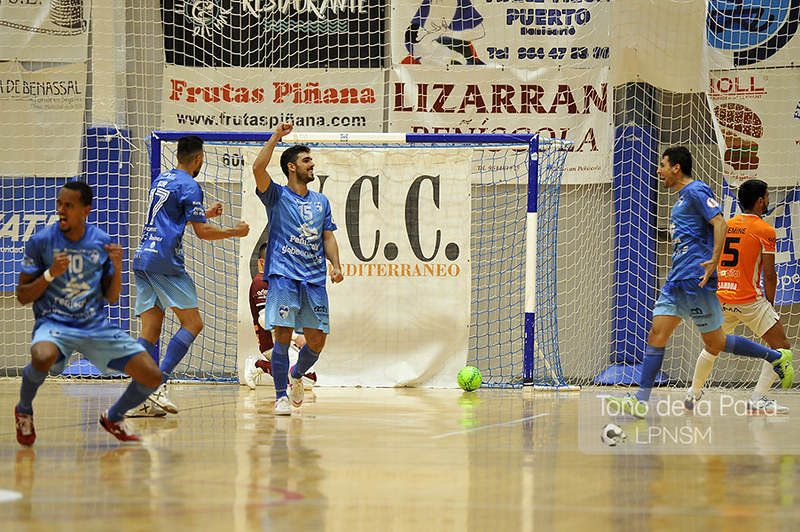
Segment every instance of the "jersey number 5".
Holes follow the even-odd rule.
[[[720,265],[724,267],[734,267],[738,264],[739,256],[739,251],[736,246],[740,241],[740,237],[727,237],[724,246],[723,255],[730,255],[732,259],[726,260],[721,260]]]

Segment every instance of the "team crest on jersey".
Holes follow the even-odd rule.
[[[33,259],[27,255],[23,256],[22,264],[23,268],[26,268],[34,266],[35,264]]]
[[[97,264],[99,261],[100,256],[99,251],[95,250],[91,250],[89,253],[89,259],[92,263]]]
[[[315,205],[316,211],[318,212],[322,212],[323,208],[322,204],[320,202],[316,202]]]
[[[289,307],[285,305],[280,305],[278,311],[280,317],[282,318],[286,318],[289,314]]]
[[[303,237],[310,241],[316,240],[320,236],[318,231],[315,227],[309,226],[306,222],[299,227],[299,228]]]
[[[71,279],[63,289],[63,294],[67,299],[75,300],[83,297],[87,295],[91,292],[92,288],[87,282],[76,279]]]
[[[712,208],[719,208],[719,205],[714,198],[707,198],[706,202],[709,207]]]

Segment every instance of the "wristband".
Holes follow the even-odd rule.
[[[51,274],[49,269],[45,271],[43,275],[44,279],[49,283],[51,283],[54,279],[54,278]]]

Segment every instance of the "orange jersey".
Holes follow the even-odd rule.
[[[776,249],[776,230],[757,215],[740,214],[728,221],[728,228],[723,252],[718,269],[718,283],[717,296],[722,303],[737,304],[747,303],[755,301],[764,295],[761,286],[762,264],[762,254],[767,253],[774,254]]]

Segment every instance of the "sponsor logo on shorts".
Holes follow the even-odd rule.
[[[280,317],[282,318],[286,318],[289,314],[289,307],[285,305],[280,305],[278,311]]]
[[[314,306],[314,311],[317,312],[327,313],[328,311],[327,307],[324,305],[316,305],[318,306]]]

